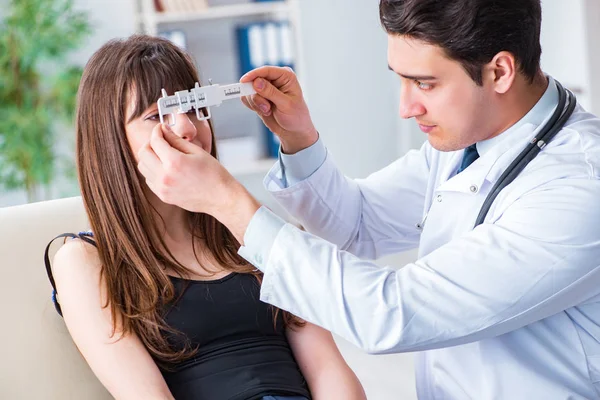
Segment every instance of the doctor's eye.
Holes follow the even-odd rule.
[[[415,80],[414,82],[417,87],[422,90],[429,90],[433,88],[433,85],[428,83],[423,82],[418,80]]]

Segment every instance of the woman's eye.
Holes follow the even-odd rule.
[[[159,122],[160,120],[160,116],[157,112],[156,114],[151,114],[144,118],[144,120],[151,121]],[[191,109],[185,114],[189,117],[196,117],[196,111],[195,109]],[[171,118],[169,113],[164,116],[165,120],[169,120]],[[200,117],[204,117],[204,111],[201,109],[199,112]]]

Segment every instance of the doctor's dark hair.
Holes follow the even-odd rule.
[[[507,51],[514,55],[519,71],[532,82],[540,70],[540,58],[541,54],[540,35],[542,14],[540,0],[380,0],[379,8],[381,24],[389,35],[405,35],[441,47],[449,58],[460,62],[468,74],[478,85],[482,85],[482,67],[501,51]]]

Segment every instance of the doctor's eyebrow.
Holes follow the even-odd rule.
[[[395,72],[388,64],[388,69],[393,72],[402,77],[409,80],[423,81],[427,81],[436,80],[437,78],[433,76],[425,75],[407,75]]]

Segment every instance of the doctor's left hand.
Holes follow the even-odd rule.
[[[165,203],[176,205],[189,211],[210,214],[228,227],[240,242],[247,224],[260,205],[234,177],[213,157],[203,149],[176,135],[167,125],[157,124],[152,133],[150,141],[138,151],[138,169],[145,178],[150,189]]]

